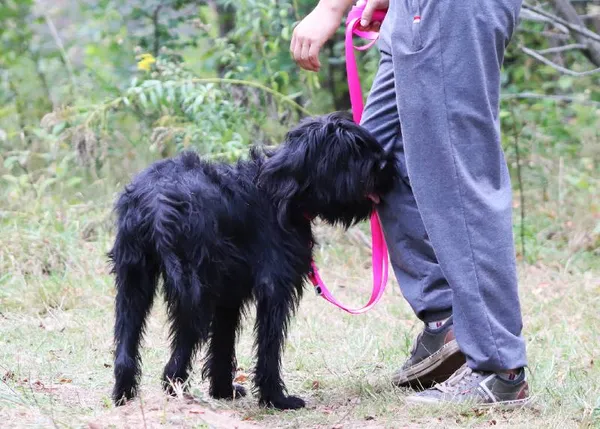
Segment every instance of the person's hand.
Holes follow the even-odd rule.
[[[333,35],[339,27],[344,11],[342,8],[334,9],[320,4],[297,25],[293,32],[290,48],[293,58],[300,67],[306,70],[318,72],[321,66],[319,59],[319,53],[321,48]],[[379,31],[381,22],[373,22],[373,15],[375,10],[382,9],[387,9],[389,6],[389,0],[368,0],[363,12],[359,28],[364,31]]]
[[[303,69],[318,72],[321,66],[319,59],[319,53],[321,48],[333,35],[340,26],[343,11],[338,11],[318,5],[314,10],[301,21],[295,28],[293,32],[290,48],[294,61]]]
[[[373,22],[373,15],[376,10],[383,9],[387,9],[389,6],[389,0],[367,0],[367,3],[361,17],[360,24],[360,29],[366,31],[379,31],[382,22]]]

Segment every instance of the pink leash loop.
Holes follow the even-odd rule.
[[[361,314],[372,308],[380,299],[383,295],[388,278],[388,252],[383,232],[377,212],[373,211],[370,220],[372,235],[372,252],[373,288],[370,299],[366,305],[360,308],[352,309],[345,306],[336,299],[328,289],[319,274],[316,264],[311,261],[311,270],[309,277],[315,288],[317,294],[339,308],[351,314]],[[359,30],[360,20],[366,1],[360,1],[351,9],[346,21],[345,45],[347,76],[354,122],[360,123],[364,107],[357,65],[353,49],[366,50],[375,44],[379,36],[377,32],[372,32]],[[353,45],[353,34],[371,41],[367,44],[359,47]],[[382,22],[387,11],[378,10],[374,12],[373,21]]]

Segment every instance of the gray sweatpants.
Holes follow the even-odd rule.
[[[394,190],[384,198],[379,208],[393,267],[403,293],[419,318],[425,321],[438,320],[453,313],[456,339],[471,368],[484,371],[499,371],[526,366],[525,344],[521,335],[522,321],[518,294],[511,211],[512,201],[510,178],[500,142],[499,109],[500,71],[505,49],[517,23],[521,0],[391,0],[389,12],[382,26],[379,46],[381,53],[380,65],[366,105],[362,124],[369,129],[386,149],[394,152],[403,176]]]

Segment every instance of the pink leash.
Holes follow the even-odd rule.
[[[374,210],[370,219],[370,223],[372,234],[372,256],[373,278],[373,288],[371,296],[367,304],[363,307],[354,309],[346,307],[335,298],[328,289],[319,274],[316,264],[312,261],[309,277],[315,288],[316,293],[337,307],[351,314],[361,314],[372,308],[380,299],[384,292],[388,277],[388,252],[378,213]],[[364,107],[362,94],[354,50],[366,50],[375,44],[379,35],[375,32],[359,30],[360,20],[367,1],[361,0],[349,12],[346,22],[345,45],[347,74],[351,104],[353,113],[353,118],[356,123],[360,123]],[[357,47],[353,45],[353,34],[371,41],[365,45]],[[373,17],[373,22],[382,22],[386,14],[386,10],[376,10]]]

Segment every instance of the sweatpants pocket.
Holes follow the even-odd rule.
[[[412,35],[412,49],[416,51],[423,48],[423,42],[421,32],[421,12],[422,0],[410,0],[411,4],[412,24],[411,23]]]

